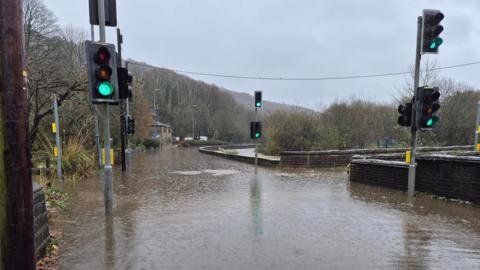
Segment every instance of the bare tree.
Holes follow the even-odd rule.
[[[55,17],[40,0],[26,0],[24,3],[24,26],[26,45],[28,79],[27,88],[30,119],[30,144],[34,143],[41,123],[44,118],[52,113],[52,101],[55,94],[60,103],[73,95],[73,91],[80,91],[85,89],[86,81],[84,73],[84,57],[82,52],[83,48],[83,36],[71,28],[62,33],[59,30]]]
[[[437,61],[428,58],[424,62],[422,70],[421,68],[420,76],[419,85],[422,86],[428,85],[433,87],[439,79],[439,73]],[[395,99],[400,102],[410,101],[414,94],[414,68],[412,65],[410,68],[410,73],[405,79],[404,83],[403,88],[399,89],[397,95]]]

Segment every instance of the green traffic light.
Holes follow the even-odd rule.
[[[256,105],[256,107],[261,107],[261,102],[257,102]]]
[[[429,120],[428,118],[427,125],[429,127],[431,127],[433,124],[433,120],[431,117]]]
[[[437,123],[439,119],[437,116],[433,116],[431,117],[426,121],[426,125],[427,127],[431,127],[436,123]]]
[[[443,42],[443,39],[441,38],[437,38],[435,39],[431,42],[429,47],[431,48],[429,49],[435,49],[439,47]]]
[[[255,132],[255,137],[258,138],[260,138],[261,134],[257,132],[256,134]]]
[[[102,82],[98,87],[98,89],[99,93],[103,96],[110,96],[113,92],[113,85],[108,82]]]

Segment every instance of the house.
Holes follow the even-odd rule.
[[[153,129],[153,136],[151,137],[158,139],[163,143],[171,143],[172,141],[172,127],[169,125],[165,123],[162,123],[157,121],[156,123],[152,125]]]

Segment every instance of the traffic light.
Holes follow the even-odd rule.
[[[116,59],[115,46],[112,44],[97,42],[86,41],[87,67],[89,83],[89,96],[92,103],[97,104],[119,104],[118,78],[117,73],[117,64]]]
[[[440,93],[437,87],[421,87],[419,92],[420,94],[419,107],[418,111],[419,115],[418,120],[419,118],[419,128],[423,130],[428,130],[432,128],[439,120],[435,113],[440,109],[439,101]]]
[[[128,90],[128,96],[129,102],[132,102],[133,92],[133,85],[132,87],[133,80],[133,76],[132,74],[128,72],[127,76]]]
[[[261,128],[262,130],[261,122],[251,122],[250,129],[250,135],[251,139],[258,139],[262,137],[262,133]]]
[[[400,126],[404,126],[407,127],[411,126],[412,112],[412,102],[410,102],[403,105],[403,104],[398,107],[398,111],[400,114],[400,116],[398,118],[398,123]]]
[[[255,107],[258,108],[262,107],[262,91],[255,91]]]
[[[135,132],[135,122],[134,118],[130,115],[127,115],[127,134],[133,135]]]
[[[133,78],[132,74],[128,72],[127,68],[122,67],[118,67],[117,71],[118,73],[119,98],[122,99],[131,99],[132,95],[132,88],[131,83],[132,85]]]
[[[438,53],[439,46],[443,43],[443,39],[439,37],[440,33],[444,30],[443,26],[439,24],[444,19],[444,14],[438,10],[426,9],[423,10],[422,31],[422,53]]]

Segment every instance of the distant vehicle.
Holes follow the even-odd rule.
[[[199,139],[201,141],[208,141],[208,137],[206,136],[200,136]]]

